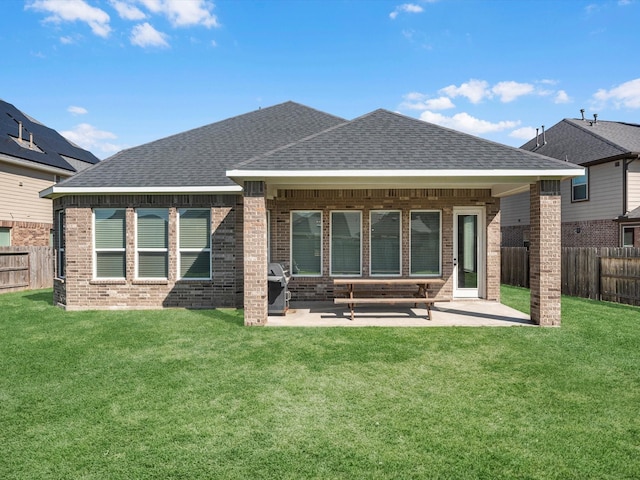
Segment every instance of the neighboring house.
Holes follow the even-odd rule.
[[[39,197],[39,192],[57,182],[70,176],[100,161],[93,154],[72,144],[54,130],[39,123],[10,104],[0,100],[0,246],[49,246],[53,227],[52,202],[48,199]]]
[[[620,122],[576,119],[564,119],[520,148],[585,167],[585,175],[564,181],[561,185],[562,207],[562,245],[568,247],[616,247],[621,246],[640,247],[640,125]],[[529,196],[525,193],[504,200],[502,204],[502,246],[523,246],[529,243]]]
[[[333,298],[333,278],[341,276],[369,277],[444,278],[440,293],[447,296],[500,300],[500,197],[529,189],[533,192],[532,215],[537,221],[532,240],[532,319],[544,325],[556,325],[560,323],[559,180],[584,173],[578,166],[488,141],[381,109],[349,121],[289,101],[126,150],[41,193],[44,197],[54,199],[54,211],[63,229],[55,232],[62,263],[54,287],[54,302],[69,309],[189,307],[243,307],[246,325],[264,325],[267,320],[267,262],[283,263],[294,275],[289,287],[295,300],[325,300]]]

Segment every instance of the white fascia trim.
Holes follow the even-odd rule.
[[[76,172],[56,167],[40,164],[35,162],[14,157],[5,155],[6,154],[0,154],[0,162],[4,162],[10,164],[19,166],[34,170],[63,176],[68,177],[74,174]]]
[[[227,177],[248,178],[277,178],[318,177],[349,178],[408,177],[526,177],[546,177],[561,178],[579,176],[584,174],[584,168],[568,168],[547,170],[535,169],[529,170],[521,169],[501,170],[449,169],[419,170],[415,169],[411,170],[299,170],[278,171],[266,170],[230,170],[226,172]]]
[[[226,186],[213,186],[157,187],[152,186],[144,187],[68,187],[55,185],[40,192],[40,198],[53,198],[65,195],[121,194],[145,194],[149,195],[164,194],[204,194],[227,193],[242,193],[243,189],[240,185]]]

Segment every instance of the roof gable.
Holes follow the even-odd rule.
[[[72,172],[76,172],[76,168],[64,158],[67,157],[91,164],[95,164],[99,162],[98,158],[90,152],[71,143],[56,131],[39,123],[19,110],[11,104],[0,100],[0,154],[24,160],[45,166],[58,168]],[[20,122],[22,126],[22,143],[16,140],[20,135]],[[36,147],[29,149],[30,135]]]
[[[235,168],[239,170],[294,170],[298,171],[337,170],[500,170],[567,169],[567,164],[547,157],[500,144],[392,112],[380,109],[346,123],[341,124],[289,145],[238,164]]]

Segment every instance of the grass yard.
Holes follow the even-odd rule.
[[[401,479],[420,478],[484,479],[640,479],[640,308],[563,297],[563,327],[559,328],[243,328],[241,310],[197,311],[66,312],[51,306],[51,290],[0,295],[0,479],[199,479]],[[503,286],[503,302],[527,311],[528,290]]]

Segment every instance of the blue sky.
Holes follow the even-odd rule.
[[[4,47],[0,63],[0,97],[103,158],[127,148],[253,110],[292,100],[351,120],[380,107],[518,147],[544,125],[548,128],[565,117],[578,118],[583,107],[588,117],[640,123],[639,0],[485,0],[371,1],[361,0],[287,1],[213,0],[4,0],[0,24],[0,44]]]

